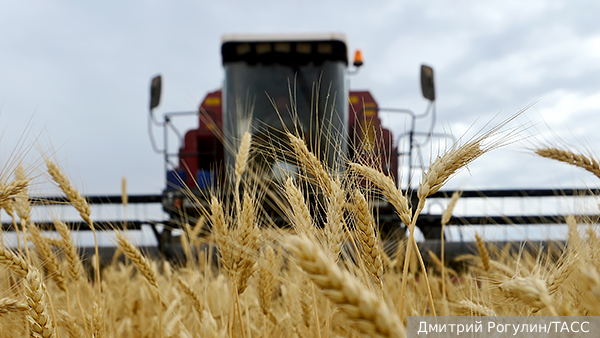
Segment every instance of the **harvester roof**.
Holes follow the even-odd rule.
[[[348,60],[345,34],[335,33],[329,34],[312,34],[258,35],[226,35],[222,37],[222,51],[223,63],[243,61],[250,64],[261,63],[265,64],[274,63],[287,64],[291,63],[295,64],[320,63],[327,61],[343,61],[347,66]]]

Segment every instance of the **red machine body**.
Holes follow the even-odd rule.
[[[179,168],[175,171],[188,188],[202,189],[211,187],[221,179],[217,174],[224,165],[224,148],[219,136],[223,134],[222,130],[223,120],[221,91],[217,90],[208,94],[200,106],[199,128],[186,132],[179,154]],[[397,149],[393,143],[392,133],[382,126],[376,101],[368,91],[350,91],[349,100],[349,116],[348,135],[340,135],[349,139],[349,160],[354,162],[365,163],[380,169],[397,181],[398,164]],[[174,186],[178,184],[171,182]]]

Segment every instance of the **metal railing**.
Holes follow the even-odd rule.
[[[600,189],[511,189],[499,190],[470,190],[462,191],[461,199],[482,198],[525,198],[548,197],[573,197],[600,196]],[[451,217],[449,225],[481,225],[492,224],[496,225],[553,224],[564,223],[564,215],[557,214],[535,215],[481,215],[458,217]],[[65,196],[39,196],[29,198],[33,206],[54,206],[69,203]],[[84,196],[90,205],[108,205],[123,204],[121,195],[105,196]],[[162,204],[162,195],[149,195],[128,195],[128,204]],[[420,226],[438,226],[442,215],[424,214],[419,217]],[[126,220],[127,228],[138,229],[143,225],[164,224],[165,220],[148,221],[144,220]],[[97,228],[110,230],[114,228],[120,228],[125,221],[121,220],[108,221],[104,220],[95,223]],[[428,199],[450,198],[455,191],[444,190],[431,195]],[[85,230],[90,228],[85,222],[71,222],[70,226],[75,229]],[[53,229],[51,222],[35,223],[45,229]],[[3,223],[2,228],[8,231],[12,227],[12,223]],[[587,217],[596,217],[600,215],[580,215]],[[414,193],[409,199],[417,198]]]

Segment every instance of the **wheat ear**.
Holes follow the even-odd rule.
[[[127,221],[127,207],[129,203],[129,198],[127,190],[127,181],[126,177],[122,177],[121,186],[121,197],[123,209],[123,217],[122,228],[124,231],[128,228]]]
[[[360,250],[361,256],[366,268],[369,272],[376,284],[380,284],[383,273],[382,254],[382,249],[375,231],[375,223],[366,200],[360,191],[357,188],[354,192],[354,212],[356,216],[356,224],[358,236],[358,246]]]
[[[271,310],[272,304],[272,300],[275,290],[276,277],[279,270],[279,266],[275,252],[271,246],[266,246],[259,257],[258,266],[259,264],[258,273],[258,283],[257,288],[259,303],[263,314],[267,316],[273,316]]]
[[[25,292],[29,309],[28,316],[30,332],[32,337],[48,338],[52,337],[56,337],[56,329],[52,322],[50,311],[46,295],[46,289],[40,274],[38,270],[33,267],[29,269],[25,282]]]
[[[11,250],[4,247],[5,246],[0,246],[0,263],[19,275],[19,276],[24,277],[28,274],[29,267],[26,261],[19,255]]]
[[[160,290],[159,290],[154,270],[150,264],[137,248],[128,240],[124,237],[120,231],[116,231],[118,245],[126,257],[132,261],[136,267],[142,274],[148,282],[154,289],[157,295],[156,299],[158,304],[157,308],[159,319],[159,337],[163,337],[162,310],[162,305]],[[98,314],[101,314],[101,309],[98,309]]]
[[[578,249],[582,249],[581,246],[582,242],[581,237],[579,233],[577,219],[572,215],[568,215],[565,220],[568,226],[568,242],[569,250]]]
[[[497,316],[494,310],[488,307],[483,305],[477,304],[469,300],[465,299],[466,300],[462,300],[456,305],[461,312],[467,315],[474,316]]]
[[[30,261],[28,246],[27,232],[27,228],[31,219],[31,208],[29,198],[29,196],[26,185],[18,184],[20,186],[20,190],[15,194],[14,201],[15,210],[17,215],[20,219],[21,226],[23,234],[23,240],[25,248],[25,256],[29,262]],[[26,176],[23,169],[22,164],[19,164],[15,172],[15,181],[24,182],[26,181]],[[21,244],[19,240],[18,247],[21,253]]]
[[[75,318],[68,314],[68,312],[58,309],[58,313],[60,317],[59,324],[62,324],[65,328],[69,337],[74,338],[78,338],[86,336],[84,330],[75,322]]]
[[[442,215],[441,224],[441,263],[442,285],[442,292],[445,299],[446,293],[445,254],[445,227],[450,220],[455,206],[458,200],[462,196],[462,191],[458,190],[454,192],[446,209]]]
[[[469,164],[477,158],[484,154],[487,150],[481,147],[482,138],[452,149],[436,160],[430,167],[428,171],[424,174],[422,182],[417,192],[418,199],[425,198],[437,192],[447,181],[451,177],[460,169]]]
[[[366,178],[378,187],[391,204],[394,206],[400,218],[405,225],[409,226],[411,223],[411,210],[408,205],[408,201],[399,188],[397,188],[393,179],[388,176],[373,168],[356,163],[350,163],[350,168]]]
[[[240,196],[240,192],[239,190],[242,176],[246,169],[249,156],[250,152],[251,140],[251,134],[248,130],[243,134],[235,161],[235,193],[234,193],[236,204],[237,212],[239,216],[241,211]]]
[[[295,226],[297,233],[303,234],[314,239],[316,235],[309,210],[302,193],[295,185],[292,178],[290,177],[286,180],[285,187],[288,200],[291,207],[291,223]]]
[[[192,301],[192,305],[197,312],[200,319],[203,313],[203,305],[201,300],[197,292],[191,288],[191,286],[181,278],[179,276],[177,279],[178,284],[180,287],[184,292],[191,300]]]
[[[239,188],[239,183],[244,172],[245,172],[250,152],[251,142],[251,133],[247,131],[243,134],[241,139],[240,144],[236,158],[235,164],[235,168],[236,184]]]
[[[105,338],[105,317],[101,307],[98,303],[94,302],[93,304],[92,325],[92,338]]]
[[[15,211],[15,205],[14,200],[9,199],[0,205],[1,210],[3,209],[8,214],[12,221],[12,225],[17,237],[18,247],[19,252],[23,252],[21,250],[21,245],[20,232],[16,222]],[[0,237],[0,245],[4,245],[4,236]],[[2,235],[1,230],[2,232],[1,226],[0,228],[0,236]]]
[[[462,191],[458,190],[453,193],[446,209],[442,215],[441,223],[443,227],[448,224],[452,216],[454,208],[455,208],[456,204],[462,195]]]
[[[432,312],[435,316],[435,311],[431,289],[429,285],[428,278],[423,260],[417,244],[414,238],[414,232],[417,218],[425,205],[426,198],[435,193],[460,169],[464,167],[488,151],[499,145],[497,144],[489,145],[482,147],[483,141],[495,133],[501,127],[512,119],[509,120],[488,132],[462,145],[456,145],[432,163],[428,171],[424,173],[422,181],[417,191],[418,204],[410,226],[409,224],[410,237],[409,241],[412,242],[424,274],[423,276],[426,282],[429,295],[430,305],[432,308]],[[401,296],[404,310],[407,278],[403,277]],[[408,269],[408,262],[411,252],[407,246],[406,259],[403,270],[405,277]]]
[[[79,213],[82,219],[88,223],[89,223],[91,230],[95,230],[93,227],[93,222],[91,218],[91,209],[88,203],[72,185],[68,179],[60,169],[50,160],[46,160],[48,172],[52,177],[54,181],[58,184],[61,189],[65,194],[71,203]]]
[[[59,186],[70,202],[79,213],[81,218],[88,224],[93,233],[94,237],[95,257],[96,257],[95,266],[95,275],[97,283],[98,296],[98,303],[101,304],[101,295],[100,262],[97,234],[91,215],[91,209],[88,203],[72,185],[65,175],[51,160],[47,159],[46,164],[48,171],[52,178]]]
[[[324,192],[327,196],[331,196],[332,190],[330,184],[332,180],[328,172],[323,166],[322,162],[318,159],[316,155],[309,150],[303,139],[297,137],[290,133],[288,134],[291,144],[298,159],[305,167],[308,172],[315,177],[318,185]]]
[[[151,285],[158,291],[158,286],[156,278],[155,273],[150,264],[137,248],[126,238],[124,236],[120,231],[116,231],[117,238],[117,242],[119,247],[128,259],[132,261],[136,267],[149,283]]]
[[[27,304],[21,301],[9,298],[3,298],[1,299],[0,300],[0,315],[9,313],[14,312],[18,312],[27,310],[29,308]]]
[[[362,284],[353,276],[347,272],[342,271],[333,260],[326,255],[315,243],[305,236],[291,236],[287,241],[288,245],[299,265],[308,275],[311,280],[320,288],[327,298],[337,305],[340,310],[345,313],[350,324],[360,331],[370,336],[399,337],[406,337],[406,332],[399,319],[388,307],[386,303]]]
[[[325,231],[329,252],[336,261],[339,259],[341,250],[344,240],[344,217],[343,217],[345,201],[345,192],[341,185],[339,178],[334,180],[331,180],[330,185],[331,192],[330,196],[327,200],[327,213],[326,211],[327,220],[325,226]]]
[[[523,302],[537,310],[547,307],[552,316],[556,316],[558,315],[552,303],[552,299],[546,287],[546,283],[540,279],[534,276],[524,277],[516,277],[500,285],[501,290],[503,290],[506,296],[510,298],[516,298],[522,300]]]
[[[63,247],[65,255],[68,265],[68,272],[71,278],[76,282],[77,282],[84,276],[82,263],[76,247],[71,237],[71,233],[66,224],[58,220],[54,220],[54,227],[57,232],[61,235],[63,243]]]
[[[486,272],[489,273],[490,271],[490,256],[488,251],[485,245],[485,243],[478,233],[476,232],[475,234],[476,238],[477,246],[482,264]]]
[[[51,249],[50,245],[42,237],[38,227],[34,223],[30,223],[29,227],[29,231],[32,235],[32,239],[37,248],[38,253],[43,262],[48,274],[54,280],[56,284],[62,291],[67,292],[67,290],[64,276],[63,271],[60,267],[58,259]]]
[[[585,263],[580,263],[579,270],[577,276],[577,284],[578,289],[581,294],[581,305],[588,311],[588,315],[593,316],[598,316],[599,312],[598,303],[598,299],[600,295],[600,276],[595,266]]]
[[[536,154],[543,157],[552,159],[572,165],[579,167],[588,171],[593,174],[600,179],[600,164],[597,160],[592,157],[566,150],[555,148],[557,147],[548,147],[546,148],[540,148],[535,150]]]
[[[29,184],[29,180],[25,179],[16,179],[9,183],[10,184],[0,186],[0,204],[3,204],[14,196],[19,194],[22,191],[27,188],[28,184]]]
[[[252,199],[249,194],[244,194],[242,209],[242,213],[238,219],[238,227],[236,230],[236,237],[238,244],[236,247],[236,254],[235,262],[237,278],[237,286],[238,294],[242,294],[246,289],[248,280],[254,272],[256,261],[257,251],[260,245],[259,231],[255,221],[255,211]]]
[[[227,273],[234,269],[233,265],[234,261],[233,254],[234,249],[232,236],[230,236],[230,230],[226,222],[222,204],[214,195],[211,200],[210,208],[211,212],[210,218],[211,220],[213,232],[216,241],[219,247],[220,261],[222,266]]]
[[[126,177],[122,177],[121,186],[121,193],[122,203],[124,207],[127,207],[129,200],[128,201],[127,185],[127,181]]]
[[[577,261],[571,261],[563,262],[557,270],[551,280],[548,284],[548,290],[550,295],[555,294],[559,287],[564,285],[567,281],[577,269],[577,264],[576,266]]]

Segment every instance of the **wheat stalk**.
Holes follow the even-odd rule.
[[[355,328],[367,335],[389,337],[406,337],[405,330],[397,316],[388,307],[386,303],[375,294],[362,285],[358,280],[347,272],[343,272],[315,243],[305,236],[290,236],[287,241],[289,247],[298,263],[311,279],[321,290],[325,296],[337,305],[338,309],[347,315],[349,323],[354,324]]]

